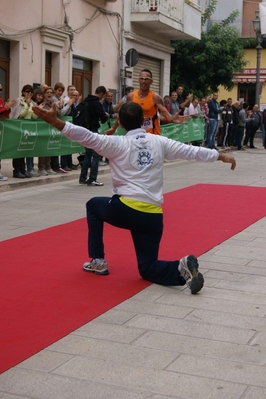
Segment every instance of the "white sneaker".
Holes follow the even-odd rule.
[[[96,181],[91,181],[93,182],[87,183],[88,185],[99,186],[103,186],[104,184],[100,182]]]
[[[55,175],[58,174],[51,169],[47,170],[46,171],[47,175]]]
[[[46,176],[49,174],[45,171],[47,170],[39,170],[38,173],[40,173],[40,176]]]
[[[8,177],[3,176],[0,172],[0,181],[7,181],[8,179]]]
[[[29,172],[27,173],[33,177],[38,177],[42,175],[38,172],[34,170],[30,170],[32,171],[27,171]]]
[[[107,163],[103,161],[99,161],[99,166],[106,166],[107,164]]]

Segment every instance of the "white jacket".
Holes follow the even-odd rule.
[[[163,199],[163,167],[164,159],[168,160],[181,159],[209,162],[213,162],[218,159],[219,153],[215,150],[185,144],[157,135],[147,133],[141,128],[130,131],[124,136],[112,136],[96,134],[82,127],[66,122],[65,126],[61,133],[72,140],[78,142],[85,147],[95,150],[99,154],[108,158],[112,179],[112,192],[126,198],[133,199],[161,206]]]

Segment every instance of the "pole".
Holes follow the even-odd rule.
[[[262,40],[261,35],[259,32],[257,36],[258,42],[258,44],[256,48],[257,52],[257,56],[256,75],[256,90],[255,97],[256,95],[255,101],[259,108],[260,110],[260,70],[261,52],[262,48],[261,43]]]

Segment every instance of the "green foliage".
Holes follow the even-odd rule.
[[[171,90],[176,90],[177,84],[182,84],[187,92],[191,92],[200,97],[217,90],[220,84],[229,90],[233,88],[233,84],[232,80],[234,72],[241,72],[248,63],[244,60],[245,52],[244,48],[246,44],[251,43],[251,41],[241,39],[236,28],[230,25],[239,15],[239,11],[234,11],[224,20],[219,23],[214,23],[208,31],[202,31],[201,40],[183,41],[173,41],[172,45],[175,49],[175,53],[171,59]],[[203,26],[213,13],[218,0],[212,0],[210,6],[207,8],[202,16]]]

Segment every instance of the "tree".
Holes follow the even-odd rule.
[[[182,84],[187,92],[191,92],[200,97],[204,96],[212,92],[217,91],[219,85],[224,86],[228,90],[232,89],[234,84],[232,81],[234,72],[241,72],[248,63],[244,60],[245,48],[249,41],[240,38],[237,30],[234,26],[230,25],[239,15],[239,11],[233,11],[227,18],[219,23],[212,24],[209,30],[202,30],[201,40],[184,41],[172,41],[172,45],[175,49],[175,54],[172,55],[171,62],[171,90],[176,89],[177,84]],[[210,4],[202,15],[202,28],[203,28],[215,9],[218,0],[212,0]]]

